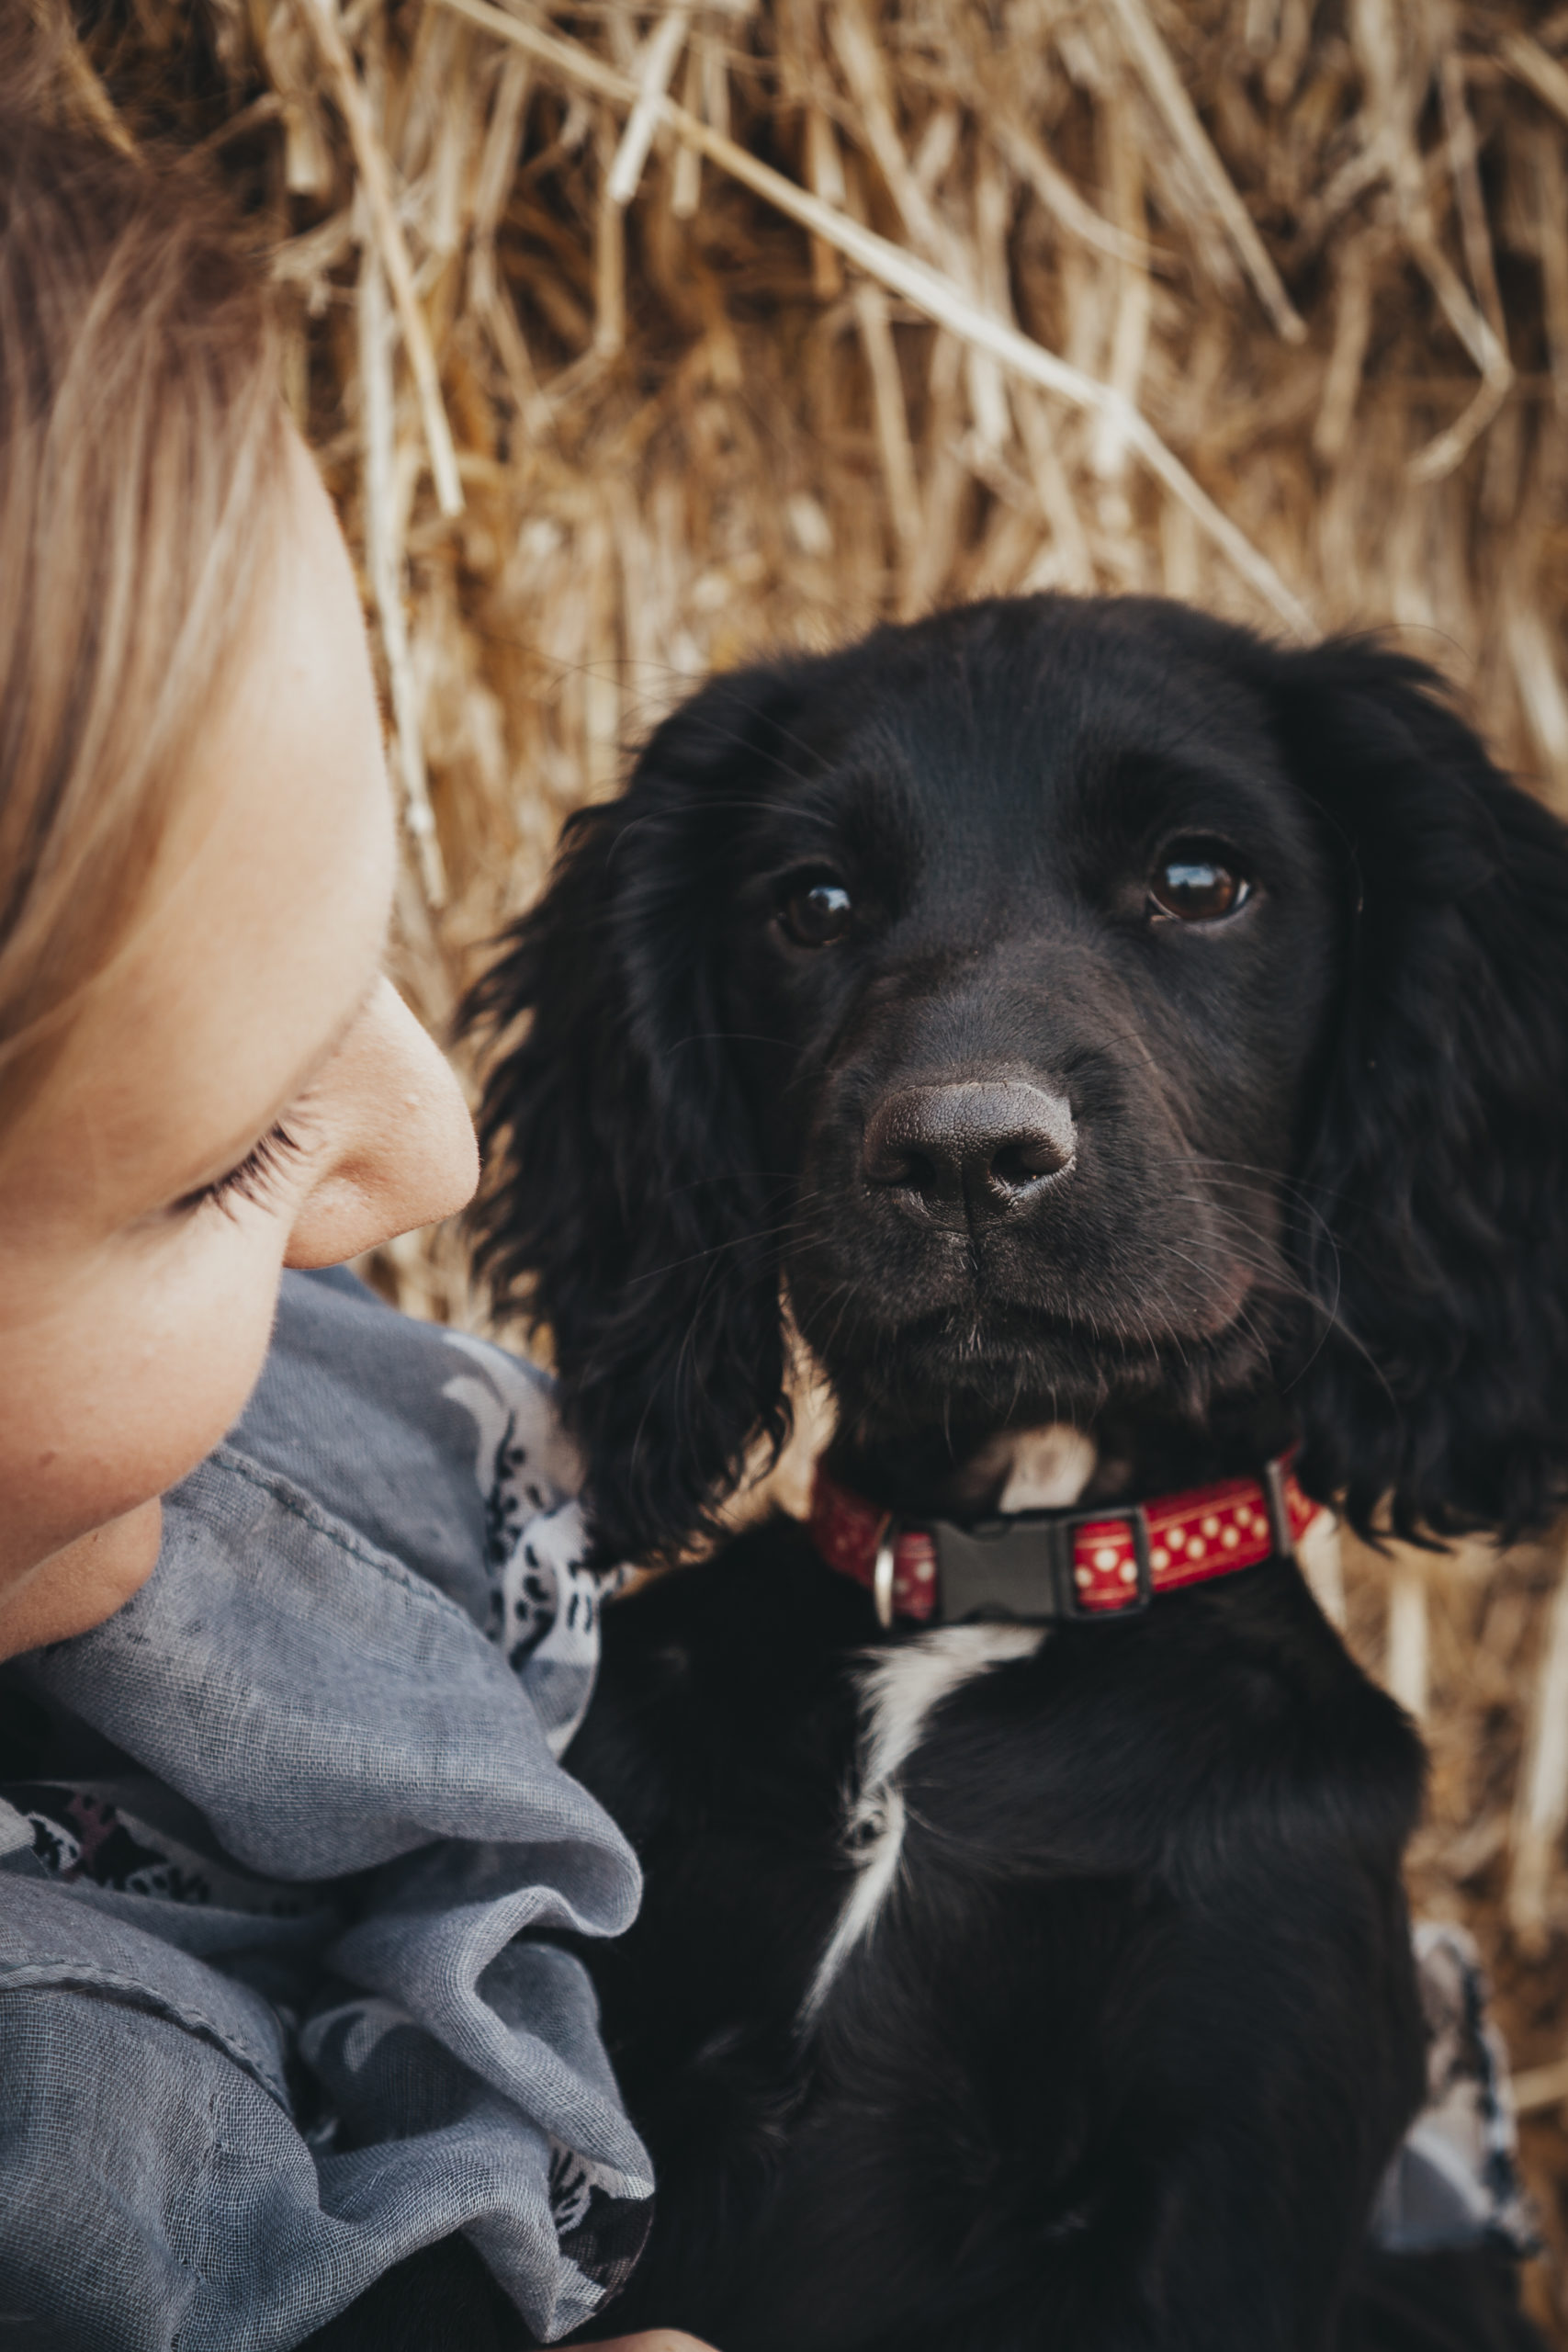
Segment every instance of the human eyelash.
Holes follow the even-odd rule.
[[[184,1216],[209,1204],[224,1207],[236,1198],[265,1204],[268,1192],[284,1171],[289,1159],[302,1152],[303,1145],[279,1122],[263,1135],[237,1165],[222,1176],[186,1194],[173,1204],[174,1213]]]

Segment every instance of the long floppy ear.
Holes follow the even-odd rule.
[[[499,1299],[525,1306],[552,1335],[566,1419],[585,1453],[587,1498],[602,1558],[668,1559],[707,1529],[759,1432],[781,1444],[788,1427],[774,1216],[723,1036],[716,969],[737,812],[783,752],[795,695],[788,669],[740,672],[708,685],[655,731],[619,801],[581,810],[570,820],[547,895],[506,936],[500,957],[469,995],[463,1020],[502,1035],[524,1015],[527,1027],[491,1068],[479,1119],[486,1177],[472,1217],[480,1267]]]
[[[1302,1475],[1319,1494],[1343,1493],[1352,1524],[1369,1533],[1385,1499],[1397,1534],[1494,1529],[1509,1538],[1546,1525],[1568,1497],[1568,837],[1555,819],[1499,773],[1427,666],[1365,641],[1274,657],[1274,691],[1285,755],[1342,855],[1347,898],[1345,989],[1302,1173],[1303,1272],[1334,1325],[1296,1390],[1305,1431]]]

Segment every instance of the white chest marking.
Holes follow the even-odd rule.
[[[855,1863],[855,1878],[806,1997],[801,2022],[811,2025],[849,1956],[872,1929],[900,1873],[907,1813],[898,1776],[922,1741],[930,1716],[941,1701],[990,1666],[1032,1656],[1045,1636],[1043,1627],[986,1623],[936,1628],[868,1662],[857,1679],[862,1726],[856,1789],[846,1808],[845,1839]]]

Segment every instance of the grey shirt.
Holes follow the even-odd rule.
[[[575,1465],[542,1374],[492,1347],[394,1314],[346,1276],[286,1277],[273,1350],[254,1398],[229,1441],[166,1500],[163,1552],[149,1584],[107,1623],[0,1672],[0,2306],[6,2345],[100,2352],[269,2352],[295,2345],[407,2253],[464,2230],[541,2340],[581,2325],[625,2278],[647,2232],[650,2171],[617,2096],[581,1962],[540,1934],[615,1935],[636,1912],[638,1870],[619,1831],[557,1762],[591,1696],[604,1580],[585,1569]]]

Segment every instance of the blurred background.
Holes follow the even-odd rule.
[[[705,673],[782,643],[814,647],[953,598],[1041,589],[1167,592],[1286,636],[1375,626],[1439,667],[1526,786],[1568,814],[1563,612],[1568,576],[1568,9],[1376,0],[747,0],[646,8],[453,0],[58,0],[71,14],[73,98],[113,139],[199,150],[231,185],[269,254],[286,327],[288,397],[338,498],[360,569],[405,821],[398,978],[438,1035],[497,928],[536,893],[565,813],[615,789],[628,748]],[[1416,1909],[1469,1925],[1486,1956],[1517,2073],[1524,2161],[1544,2241],[1529,2286],[1535,2314],[1568,2346],[1568,1589],[1562,1547],[1380,1556],[1349,1544],[1321,1573],[1357,1652],[1420,1719],[1434,1755],[1429,1807],[1410,1866]],[[438,1233],[377,1252],[370,1275],[411,1312],[479,1324],[458,1243]]]

